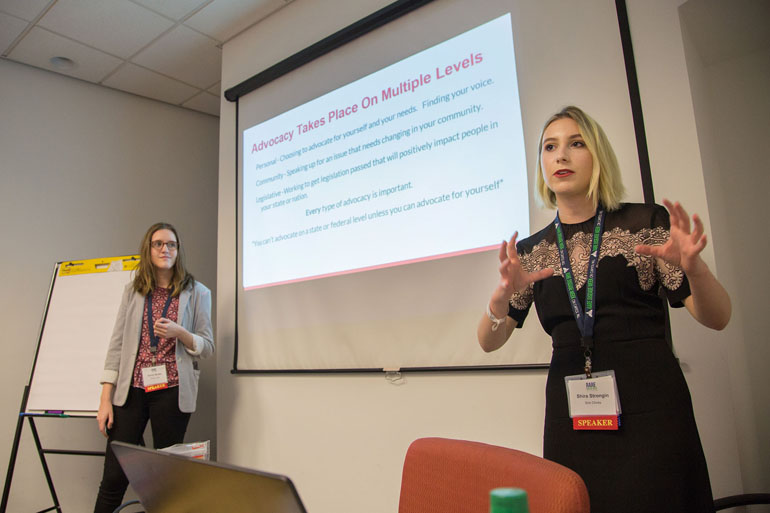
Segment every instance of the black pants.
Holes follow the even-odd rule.
[[[131,387],[125,405],[121,407],[113,406],[113,427],[108,432],[108,440],[104,465],[103,477],[99,488],[94,513],[112,513],[121,504],[128,485],[128,481],[108,442],[119,441],[139,445],[148,421],[150,421],[155,449],[183,442],[184,435],[190,418],[190,413],[184,413],[179,410],[178,395],[178,386],[145,394],[143,389]]]

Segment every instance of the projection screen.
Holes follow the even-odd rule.
[[[532,192],[537,140],[543,120],[564,105],[579,104],[603,124],[619,156],[629,201],[642,201],[640,174],[617,15],[612,1],[506,0],[487,1],[435,0],[270,82],[238,99],[238,230],[236,371],[302,371],[471,368],[548,363],[551,343],[539,326],[535,310],[506,346],[493,354],[481,352],[474,331],[497,280],[497,247],[516,230],[522,237],[549,224],[555,213],[539,206]]]

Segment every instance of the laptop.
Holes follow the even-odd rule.
[[[112,448],[132,487],[147,513],[307,513],[292,481],[286,476],[186,457],[119,442],[111,442]]]

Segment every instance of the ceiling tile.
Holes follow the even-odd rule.
[[[59,0],[40,20],[39,25],[50,30],[120,57],[127,58],[133,55],[173,25],[171,21],[149,10],[131,2],[115,0]]]
[[[225,42],[235,35],[287,4],[286,0],[215,0],[184,23],[216,39],[221,42]]]
[[[9,59],[96,83],[100,81],[123,62],[117,58],[45,30],[34,26],[30,31],[8,55]],[[57,69],[50,62],[50,57],[64,56],[75,62],[75,67],[71,69]]]
[[[176,105],[180,105],[184,101],[193,96],[197,90],[190,86],[130,63],[129,62],[102,83],[106,86]]]
[[[220,80],[221,68],[221,49],[216,46],[216,41],[180,24],[162,37],[152,45],[138,54],[132,61],[145,67],[162,73],[202,89],[208,88]]]
[[[218,97],[207,92],[202,92],[183,104],[183,107],[199,111],[219,117],[220,101]]]
[[[2,13],[0,13],[0,54],[4,54],[13,41],[25,30],[28,25],[28,22],[18,18]]]
[[[182,19],[196,9],[210,2],[212,0],[132,0],[135,2],[178,21]]]
[[[221,82],[218,82],[218,83],[211,87],[207,89],[207,91],[214,95],[219,96],[221,93]]]
[[[51,0],[0,0],[0,11],[23,19],[27,21],[31,21],[36,17],[47,7]]]

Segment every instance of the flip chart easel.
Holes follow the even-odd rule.
[[[60,262],[55,265],[43,318],[34,362],[29,381],[24,390],[0,508],[0,513],[6,511],[24,420],[28,420],[54,505],[40,512],[61,510],[45,457],[48,454],[103,456],[105,452],[52,449],[43,448],[35,423],[35,418],[93,418],[98,408],[100,388],[99,382],[110,337],[125,285],[129,283],[138,264],[139,256],[127,256]]]

